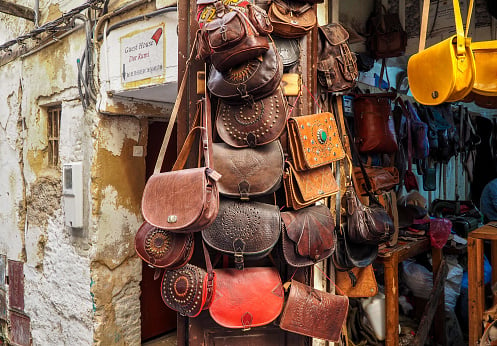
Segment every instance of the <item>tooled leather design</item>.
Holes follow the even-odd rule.
[[[322,198],[338,191],[338,186],[334,177],[330,165],[326,165],[311,170],[296,172],[298,171],[293,171],[294,177],[303,200],[306,201],[321,197]]]
[[[338,341],[343,323],[346,318],[348,310],[348,298],[344,296],[340,296],[314,289],[309,286],[293,280],[292,281],[289,297],[279,326],[283,329],[305,335],[332,341]]]
[[[215,221],[208,227],[202,231],[203,238],[208,245],[217,250],[231,255],[238,254],[258,257],[266,255],[274,246],[278,240],[281,229],[281,220],[279,210],[277,206],[256,202],[242,202],[226,199],[222,199],[220,205],[219,213]],[[238,248],[237,244],[244,244],[244,249]]]
[[[297,63],[300,57],[299,43],[298,39],[290,39],[276,38],[275,36],[274,41],[278,52],[282,60],[283,65],[286,67],[292,66]]]
[[[171,234],[167,231],[159,228],[155,228],[148,233],[145,239],[145,251],[152,257],[156,259],[163,257],[171,247]]]
[[[206,278],[206,272],[201,268],[195,266],[188,263],[183,267],[179,269],[165,271],[163,277],[161,285],[161,295],[164,302],[167,306],[185,316],[194,317],[199,314],[203,307],[202,302],[203,296],[207,293],[203,291],[204,281]]]

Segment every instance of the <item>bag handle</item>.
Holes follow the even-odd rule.
[[[399,96],[396,100],[396,103],[399,104],[406,119],[407,139],[408,137],[407,143],[408,149],[408,171],[412,172],[412,148],[411,127],[411,122],[412,118],[410,113],[402,98]]]

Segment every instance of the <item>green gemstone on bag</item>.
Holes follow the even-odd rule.
[[[318,140],[320,144],[324,144],[326,142],[327,138],[327,133],[323,129],[319,129],[317,134],[318,136]]]

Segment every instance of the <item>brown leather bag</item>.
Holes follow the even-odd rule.
[[[355,85],[358,74],[358,70],[356,62],[356,55],[351,52],[348,45],[349,34],[339,23],[331,23],[326,25],[318,27],[319,36],[318,45],[318,53],[317,74],[318,80],[322,87],[330,92],[337,92],[346,90],[351,88]]]
[[[277,0],[273,0],[273,1],[269,8],[268,15],[269,19],[273,26],[273,32],[279,36],[287,38],[296,38],[304,36],[317,25],[317,21],[316,14],[311,4]]]
[[[239,149],[231,147],[224,143],[213,143],[213,158],[216,169],[222,176],[217,185],[220,194],[227,197],[236,198],[243,200],[248,200],[253,197],[257,197],[270,194],[277,190],[281,184],[284,166],[284,155],[279,139],[265,145],[254,148],[247,148]]]
[[[293,167],[292,163],[288,160],[287,167],[283,176],[284,185],[287,207],[297,210],[313,204],[322,199],[337,193],[339,188],[336,181],[330,166],[328,165],[322,166],[314,169],[302,171],[296,171]]]
[[[336,286],[339,288],[338,293],[346,296],[350,298],[373,297],[378,293],[378,287],[372,264],[371,264],[363,268],[355,267],[346,271],[336,271],[335,276]]]
[[[247,15],[241,10],[234,7],[225,7],[222,1],[215,2],[216,14],[216,18],[203,26],[202,31],[205,38],[200,44],[207,44],[209,48],[203,47],[199,50],[202,52],[209,51],[210,60],[217,70],[223,72],[248,60],[253,59],[265,53],[269,48],[269,42],[266,36],[272,31],[272,27],[268,20],[264,20],[263,16],[267,18],[266,13],[253,4],[249,6]]]
[[[300,282],[292,280],[289,295],[280,320],[280,328],[294,333],[335,342],[339,341],[342,327],[347,317],[349,301],[346,296],[341,296],[318,290]]]
[[[274,37],[274,42],[276,46],[279,55],[280,55],[283,65],[284,71],[288,70],[295,65],[299,61],[300,57],[300,44],[298,39],[289,39]]]
[[[242,202],[235,200],[222,198],[220,204],[218,216],[214,222],[208,227],[202,230],[202,236],[206,244],[217,251],[233,256],[237,269],[244,269],[245,259],[259,259],[264,257],[269,254],[278,241],[281,230],[281,220],[279,206],[257,202]]]
[[[269,49],[264,55],[252,60],[245,59],[246,62],[232,68],[222,73],[212,66],[208,79],[207,86],[213,95],[220,98],[224,102],[232,104],[248,104],[252,105],[254,102],[273,94],[280,84],[283,72],[283,67],[281,59],[276,50],[274,43],[270,42]]]
[[[165,270],[163,276],[161,284],[161,296],[163,301],[169,308],[178,312],[183,316],[194,317],[198,316],[202,310],[208,309],[212,302],[216,288],[216,274],[213,270],[207,250],[203,244],[204,255],[206,263],[206,270],[189,263],[179,269]]]
[[[354,121],[356,132],[356,141],[359,151],[363,153],[395,153],[398,149],[398,145],[396,139],[395,132],[393,128],[393,121],[390,121],[391,111],[390,100],[388,94],[360,94],[355,96],[353,101]]]
[[[283,251],[284,257],[288,264],[295,267],[300,267],[312,265],[327,258],[332,255],[336,245],[336,236],[334,232],[335,223],[330,211],[325,205],[315,205],[296,211],[289,211],[280,213],[283,222],[282,241]]]
[[[290,150],[295,169],[300,171],[314,168],[326,165],[339,160],[345,157],[345,153],[339,135],[334,115],[328,112],[314,114],[290,118],[287,123]]]
[[[267,325],[276,319],[280,314],[282,310],[284,301],[284,292],[280,276],[276,268],[268,267],[248,267],[243,270],[239,270],[231,268],[225,269],[216,269],[217,281],[217,286],[213,301],[210,307],[209,312],[213,320],[220,325],[227,328],[233,328],[247,330],[253,327],[257,327]]]
[[[281,87],[279,87],[274,94],[257,101],[253,104],[230,105],[220,100],[217,111],[216,122],[216,129],[219,135],[224,142],[233,147],[239,148],[254,147],[267,144],[277,139],[285,129],[287,118],[287,101],[283,94]]]
[[[393,166],[384,167],[378,166],[364,166],[371,185],[371,191],[375,194],[380,194],[386,191],[393,189],[399,182],[399,173],[397,168]],[[362,195],[367,195],[367,189],[365,188],[366,184],[362,171],[360,167],[354,167],[354,174],[358,185],[357,188],[358,192]]]
[[[194,248],[194,241],[192,233],[181,234],[172,232],[152,226],[145,221],[139,229],[135,237],[135,249],[139,257],[152,266],[158,268],[164,268],[173,269],[182,267],[191,259]]]

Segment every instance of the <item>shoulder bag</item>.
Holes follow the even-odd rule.
[[[273,32],[279,36],[287,38],[296,38],[304,36],[317,25],[317,21],[316,14],[311,4],[307,3],[300,3],[292,1],[277,0],[273,0],[269,8],[268,15],[270,21],[273,27]]]
[[[339,293],[351,298],[374,297],[378,292],[378,286],[372,264],[362,268],[355,267],[346,271],[341,271],[337,270],[335,273],[336,286],[340,288]]]
[[[239,270],[231,268],[223,269],[216,269],[217,285],[212,304],[210,307],[209,312],[213,320],[220,325],[227,328],[248,330],[253,327],[257,327],[267,325],[276,319],[280,314],[282,310],[284,301],[284,292],[280,276],[276,268],[270,267],[248,267],[243,270]]]
[[[223,199],[221,201],[218,215],[214,222],[208,227],[202,230],[202,237],[207,245],[217,251],[233,256],[237,269],[243,269],[245,260],[258,259],[262,258],[269,254],[278,241],[281,231],[281,220],[279,206],[257,202],[242,202],[230,199]]]
[[[299,61],[300,55],[300,44],[298,39],[289,39],[274,37],[274,42],[282,61],[284,70],[287,70],[294,66]]]
[[[278,139],[265,145],[252,148],[247,148],[239,149],[231,147],[224,143],[213,143],[213,158],[216,169],[222,176],[217,184],[219,192],[223,196],[245,200],[252,198],[270,194],[277,190],[281,184],[284,166],[284,154],[279,140]]]
[[[389,166],[385,167],[381,166],[364,166],[371,185],[371,191],[375,194],[380,194],[384,192],[392,189],[399,184],[399,172],[397,168],[393,166]],[[356,177],[358,188],[360,195],[367,195],[365,179],[365,178],[360,167],[354,167],[354,173]]]

